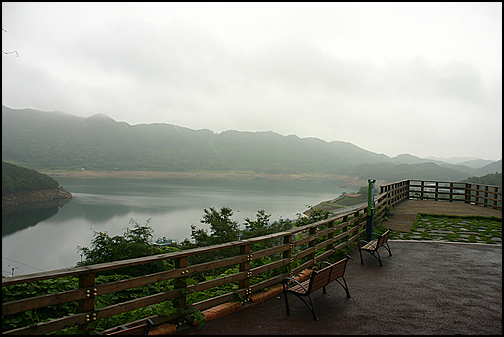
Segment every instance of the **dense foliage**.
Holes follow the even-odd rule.
[[[135,226],[131,229],[128,227],[123,235],[118,235],[110,237],[107,232],[94,232],[91,248],[83,247],[77,247],[82,252],[84,259],[82,262],[78,262],[77,266],[82,266],[129,259],[140,257],[149,256],[161,253],[160,249],[154,246],[150,243],[152,236],[152,228],[148,225],[151,219],[147,220],[146,225],[142,225],[132,218],[129,223]],[[154,273],[165,270],[171,266],[163,262],[156,262],[148,264],[105,271],[98,273],[101,275],[108,275],[117,273],[132,276],[137,276]]]
[[[2,286],[2,302],[4,303],[36,296],[61,292],[77,289],[79,282],[78,277],[62,277],[62,278],[31,282],[7,286]],[[18,314],[8,315],[2,317],[2,330],[5,331],[34,324],[77,313],[77,302],[69,302],[26,311]],[[96,298],[96,305],[98,308],[119,303],[165,291],[169,285],[167,281],[155,284],[119,291],[109,294],[101,295]],[[100,321],[99,326],[96,327],[98,331],[106,329],[133,320],[136,316],[153,314],[163,309],[143,308],[132,313],[127,313],[111,317],[105,320]],[[97,285],[130,278],[130,276],[124,275],[111,275],[107,276],[101,275],[96,277],[95,281]],[[54,334],[73,334],[77,332],[77,327],[70,327],[62,330]]]
[[[461,182],[467,183],[471,183],[489,185],[498,186],[502,187],[502,173],[496,173],[490,174],[480,177],[475,177],[473,176],[463,180]]]
[[[269,221],[271,214],[266,214],[264,210],[258,210],[256,220],[245,218],[245,227],[242,231],[237,221],[230,219],[234,212],[228,207],[222,207],[219,211],[211,207],[209,210],[205,209],[201,223],[210,227],[210,233],[205,229],[199,229],[191,224],[191,240],[187,239],[177,244],[161,249],[151,244],[153,229],[149,226],[150,220],[149,218],[144,226],[132,218],[129,223],[134,225],[133,228],[127,228],[125,233],[111,237],[107,232],[95,232],[90,248],[86,247],[78,247],[83,256],[83,261],[76,264],[82,266],[154,255],[171,251],[184,250],[266,235],[283,231],[293,227],[307,224],[327,218],[329,213],[315,209],[307,216],[298,213],[298,220],[283,219],[273,222]],[[159,262],[101,272],[100,275],[121,274],[131,276],[136,276],[148,274],[173,268],[168,262]],[[235,251],[220,250],[205,256],[201,254],[191,256],[191,263],[200,263],[236,255]],[[265,243],[261,249],[273,243]]]
[[[209,236],[207,230],[203,229],[196,229],[197,226],[191,225],[192,238],[201,246],[203,246],[238,240],[240,235],[239,225],[237,221],[230,219],[233,214],[231,209],[227,207],[222,207],[220,211],[218,211],[211,206],[210,210],[204,209],[204,214],[201,222],[210,225],[211,234]]]
[[[59,188],[59,183],[54,179],[33,169],[29,169],[6,162],[2,162],[2,194],[23,191],[28,191],[50,189]]]

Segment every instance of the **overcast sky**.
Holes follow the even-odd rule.
[[[502,3],[135,3],[2,3],[2,104],[13,109],[30,108],[46,111],[59,111],[86,118],[99,112],[129,124],[152,123],[169,123],[193,129],[209,129],[217,133],[227,130],[250,131],[273,131],[285,136],[314,137],[329,141],[346,141],[373,152],[394,156],[407,153],[421,157],[475,157],[494,160],[502,159]]]

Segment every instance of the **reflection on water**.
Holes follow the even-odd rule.
[[[242,225],[247,217],[255,220],[258,210],[264,209],[273,221],[283,218],[295,219],[297,213],[301,213],[310,205],[334,198],[343,192],[351,192],[351,190],[338,187],[343,183],[326,180],[315,181],[303,180],[284,182],[258,178],[244,179],[162,179],[146,180],[58,178],[58,182],[73,195],[72,200],[60,209],[50,209],[16,215],[9,218],[2,217],[2,257],[3,275],[9,276],[7,264],[18,266],[16,275],[25,274],[74,266],[81,259],[77,246],[90,247],[94,231],[103,231],[113,235],[119,235],[123,233],[132,218],[143,224],[151,217],[150,225],[154,231],[154,239],[165,236],[181,241],[191,236],[190,227],[192,223],[199,228],[206,228],[200,222],[204,213],[203,209],[229,207],[233,210],[233,219]],[[24,264],[16,265],[13,260]]]
[[[16,212],[12,212],[7,214],[2,214],[2,237],[6,236],[13,233],[38,224],[40,222],[50,218],[58,212],[58,207],[53,207],[51,208],[39,209],[35,209]]]

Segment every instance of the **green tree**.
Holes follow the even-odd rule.
[[[105,232],[100,232],[94,231],[94,236],[92,241],[91,248],[77,246],[79,250],[83,253],[85,260],[76,264],[79,266],[83,266],[128,259],[154,255],[160,253],[159,249],[150,243],[152,236],[152,229],[149,225],[151,219],[149,218],[144,226],[133,219],[130,220],[130,224],[134,224],[133,229],[127,228],[125,233],[111,237]],[[101,272],[102,275],[119,274],[134,276],[138,276],[162,271],[167,269],[167,265],[161,261],[152,263]]]
[[[257,219],[254,221],[247,217],[245,220],[246,224],[245,225],[246,230],[244,231],[243,236],[244,238],[248,238],[271,234],[271,227],[269,221],[271,214],[266,214],[264,210],[259,210],[256,215]]]
[[[314,209],[314,208],[310,206],[310,212],[308,216],[305,215],[300,213],[297,213],[298,219],[294,222],[297,227],[313,223],[322,220],[328,219],[330,213],[332,212],[325,211],[321,209]]]
[[[204,209],[204,213],[201,223],[206,224],[210,226],[210,235],[207,234],[206,230],[197,230],[195,226],[191,226],[192,230],[192,237],[198,245],[209,245],[238,240],[240,236],[240,232],[238,222],[230,218],[233,214],[231,207],[222,207],[219,211],[212,207],[211,206],[210,210]]]

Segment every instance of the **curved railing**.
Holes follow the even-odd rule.
[[[78,289],[33,297],[2,304],[2,318],[39,308],[77,301],[79,313],[3,332],[5,334],[44,334],[76,325],[86,333],[92,331],[95,322],[112,316],[166,301],[172,301],[175,307],[184,309],[203,310],[227,302],[237,297],[241,299],[242,305],[246,305],[251,295],[281,282],[287,277],[298,274],[339,251],[354,244],[365,231],[367,204],[331,218],[278,233],[244,240],[140,258],[12,277],[2,278],[2,286],[6,286],[71,276],[79,278]],[[494,208],[502,209],[502,192],[501,187],[460,183],[405,180],[381,186],[379,195],[375,197],[374,213],[376,224],[385,215],[388,208],[405,199],[412,198],[457,201],[461,201]],[[174,267],[170,270],[103,284],[95,284],[96,274],[103,271],[146,264],[161,261],[170,261]],[[172,279],[173,289],[106,307],[96,307],[96,299],[101,296]],[[194,303],[188,303],[187,294],[200,292],[234,283],[235,290]],[[188,284],[187,279],[200,273],[235,267],[238,271],[195,284]],[[184,315],[178,312],[166,316],[160,315],[150,316],[155,325],[182,320]],[[226,257],[202,263],[191,263],[191,257],[218,253]],[[272,276],[255,284],[252,279],[267,272]],[[271,261],[266,264],[254,262],[261,259]]]

